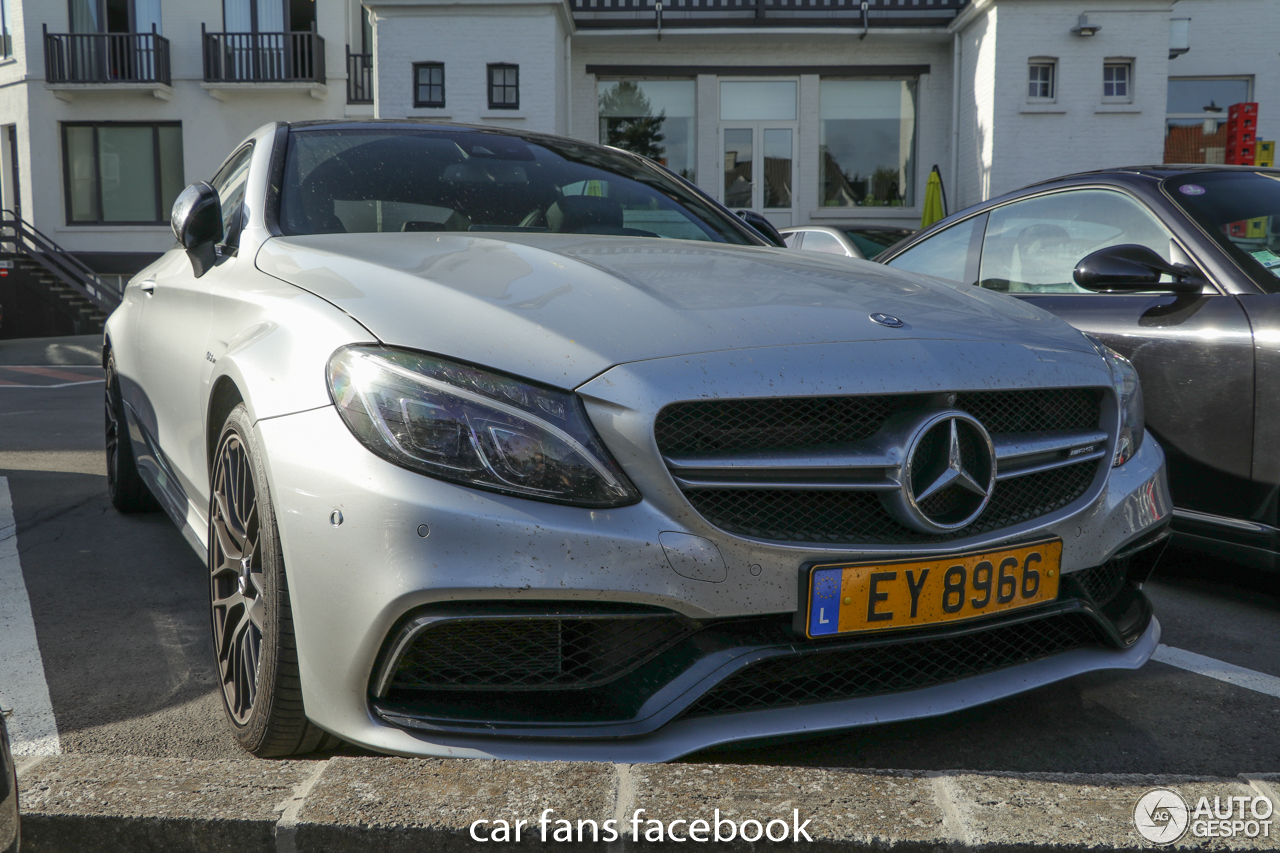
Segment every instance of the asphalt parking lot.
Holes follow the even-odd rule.
[[[214,680],[203,565],[162,513],[128,517],[117,514],[107,502],[102,454],[102,387],[92,338],[58,342],[0,342],[0,474],[12,496],[18,553],[62,753],[209,759],[245,758],[226,730]],[[708,750],[683,759],[691,763],[932,770],[1231,775],[1280,769],[1280,579],[1171,553],[1148,588],[1164,630],[1163,644],[1255,672],[1251,689],[1154,660],[1140,671],[1092,674],[944,718],[858,729],[833,735]],[[0,634],[0,659],[16,640],[10,627]]]

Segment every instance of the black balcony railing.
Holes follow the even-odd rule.
[[[325,82],[324,40],[315,31],[246,33],[212,33],[204,31],[202,26],[204,77],[205,82],[255,83],[272,82]]]
[[[91,33],[59,34],[49,33],[46,26],[44,33],[46,72],[46,81],[54,84],[77,83],[153,83],[171,85],[169,41],[156,33]]]
[[[373,55],[369,53],[351,53],[348,49],[347,58],[347,104],[373,104]]]
[[[944,27],[970,0],[867,0],[865,12],[862,0],[661,0],[569,0],[578,28],[663,28],[764,26],[845,27]]]

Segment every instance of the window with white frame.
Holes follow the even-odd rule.
[[[1253,100],[1253,77],[1169,77],[1168,82],[1164,163],[1197,163],[1220,164],[1224,162],[1227,143],[1227,118],[1230,105]]]
[[[820,83],[819,160],[819,184],[822,207],[885,206],[910,206],[914,205],[915,137],[917,113],[917,82],[913,80],[855,80],[823,79]]]
[[[1028,99],[1038,101],[1048,101],[1055,99],[1056,85],[1056,60],[1045,58],[1036,58],[1029,61]]]
[[[691,79],[674,79],[652,80],[628,79],[598,82],[599,142],[651,158],[691,181],[695,180],[696,154],[696,82]]]
[[[1131,60],[1108,60],[1103,67],[1103,99],[1109,101],[1132,101],[1132,80],[1133,64]]]

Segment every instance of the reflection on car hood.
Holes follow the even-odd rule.
[[[354,317],[383,343],[439,353],[570,389],[616,364],[693,353],[775,346],[911,338],[1001,341],[1089,352],[1092,345],[1058,318],[1012,298],[902,272],[872,263],[775,249],[647,238],[536,234],[503,235],[390,233],[319,235],[269,239],[256,257],[258,268],[329,301]],[[900,317],[905,326],[891,329],[868,319],[872,312]]]

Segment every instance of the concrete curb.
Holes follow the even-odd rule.
[[[1097,775],[879,771],[698,764],[629,765],[339,757],[323,761],[196,760],[90,755],[66,755],[26,761],[19,767],[24,853],[171,853],[225,851],[276,853],[387,853],[543,847],[538,821],[547,808],[548,844],[568,825],[575,833],[574,850],[657,851],[697,848],[747,850],[751,844],[677,841],[645,841],[656,825],[683,819],[676,831],[684,838],[693,820],[758,821],[778,835],[786,823],[788,841],[763,845],[810,850],[980,851],[1153,850],[1135,831],[1132,816],[1137,799],[1154,787],[1172,787],[1194,808],[1200,797],[1266,797],[1279,812],[1280,774],[1247,774],[1234,778]],[[1255,850],[1280,848],[1275,837],[1206,839],[1188,834],[1171,849]],[[469,828],[480,819],[484,831],[525,820],[520,842],[475,842]],[[621,840],[592,842],[591,822],[600,827],[617,820]],[[812,843],[794,840],[794,824],[805,822]],[[640,808],[639,841],[632,840],[631,820]],[[585,838],[575,841],[580,820]]]

